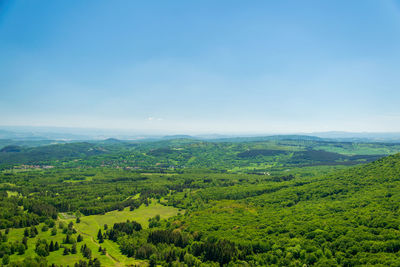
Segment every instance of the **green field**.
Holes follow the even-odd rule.
[[[97,244],[99,244],[95,241],[99,229],[104,229],[104,225],[112,226],[115,223],[127,221],[127,220],[139,222],[144,228],[148,228],[148,219],[158,215],[163,219],[169,218],[178,214],[178,209],[173,207],[161,205],[154,201],[148,206],[141,205],[141,207],[135,210],[131,211],[127,207],[122,211],[113,211],[109,212],[104,215],[94,215],[82,217],[80,223],[74,225],[77,231],[92,239]],[[107,249],[108,253],[114,261],[113,263],[130,264],[143,262],[122,255],[117,244],[106,239],[105,241],[101,246]],[[67,222],[75,220],[70,219]]]
[[[83,258],[81,253],[79,253],[79,249],[81,244],[85,243],[91,248],[93,253],[93,257],[99,258],[104,265],[108,265],[113,263],[105,256],[100,254],[97,250],[97,246],[88,240],[84,238],[83,242],[78,245],[78,254],[63,255],[63,249],[61,248],[57,251],[51,252],[47,259],[48,263],[54,263],[60,265],[65,265],[73,263],[78,261]],[[27,257],[37,257],[35,250],[35,245],[38,239],[43,239],[52,240],[53,242],[57,242],[61,245],[65,236],[62,232],[58,229],[57,235],[53,236],[51,235],[51,231],[42,232],[41,227],[45,224],[41,224],[37,226],[39,233],[35,238],[28,238],[28,248],[23,255],[14,254],[10,256],[10,262],[21,261]],[[24,229],[20,228],[21,229],[11,229],[9,233],[9,241],[13,242],[16,241],[21,241],[23,237]],[[67,244],[63,245],[69,248],[73,245]],[[76,238],[76,234],[72,237]]]
[[[57,223],[62,222],[66,223],[73,222],[77,233],[72,235],[75,239],[79,233],[83,236],[83,241],[78,244],[78,254],[63,255],[63,248],[57,251],[51,252],[46,261],[50,264],[54,263],[58,265],[67,265],[78,261],[84,259],[82,255],[79,251],[81,244],[86,244],[92,251],[93,258],[98,258],[103,266],[124,266],[132,264],[140,265],[142,264],[146,265],[145,261],[137,260],[133,258],[129,258],[120,252],[118,244],[109,240],[105,240],[101,245],[97,239],[97,233],[99,229],[103,229],[105,224],[112,227],[113,223],[123,222],[128,220],[139,222],[144,228],[148,228],[148,219],[158,215],[163,219],[167,219],[178,214],[178,209],[170,206],[164,206],[153,201],[147,206],[143,205],[137,209],[132,211],[126,208],[122,211],[115,211],[109,212],[103,215],[99,215],[83,216],[80,223],[75,223],[75,215],[62,213]],[[61,244],[65,236],[59,229],[55,236],[51,236],[51,229],[45,232],[40,230],[44,224],[37,225],[39,233],[36,237],[28,239],[28,248],[23,255],[13,254],[10,258],[10,262],[21,261],[27,257],[36,257],[35,246],[38,239],[46,239]],[[17,229],[10,229],[8,236],[8,242],[21,241],[23,237],[24,227]],[[108,251],[106,255],[102,255],[98,250],[100,245]],[[69,248],[73,245],[67,244],[63,245]]]
[[[15,196],[15,197],[19,196],[19,193],[14,191],[6,191],[9,198],[10,197]]]

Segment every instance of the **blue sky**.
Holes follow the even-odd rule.
[[[0,125],[21,125],[79,127],[125,129],[179,133],[279,133],[329,131],[371,131],[375,132],[400,131],[400,1],[383,0],[333,1],[109,1],[56,1],[2,0],[0,4]]]

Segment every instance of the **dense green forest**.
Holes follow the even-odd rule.
[[[400,144],[390,143],[337,141],[303,136],[277,136],[261,138],[245,138],[212,140],[178,139],[135,141],[109,140],[52,144],[44,142],[39,145],[29,145],[8,140],[0,141],[0,252],[1,264],[9,266],[367,266],[400,266],[400,153]]]

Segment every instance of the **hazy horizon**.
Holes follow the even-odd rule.
[[[170,129],[172,130],[154,129],[128,128],[117,128],[95,127],[74,127],[68,126],[34,125],[0,125],[0,130],[17,131],[22,132],[32,130],[43,132],[47,131],[52,132],[63,133],[63,131],[70,132],[84,132],[101,131],[113,133],[125,133],[153,135],[179,135],[184,134],[191,135],[231,135],[250,136],[254,135],[258,136],[267,135],[283,135],[287,134],[291,135],[302,134],[306,135],[315,134],[335,133],[356,134],[400,134],[400,131],[348,131],[342,130],[298,131],[293,130],[291,131],[254,131],[250,130],[234,131],[200,131],[178,130]]]
[[[8,126],[0,125],[0,139],[12,139],[28,140],[32,138],[36,139],[51,140],[102,140],[112,138],[124,140],[129,140],[150,139],[155,138],[187,136],[189,137],[210,139],[246,137],[252,138],[255,137],[281,136],[290,135],[295,136],[297,135],[333,139],[366,139],[378,141],[396,141],[400,140],[400,132],[356,132],[336,131],[314,132],[224,132],[202,132],[166,131],[162,130],[156,131],[150,131],[134,129],[117,129],[66,127],[48,127],[42,126],[38,127],[32,126]]]
[[[191,2],[171,1],[166,2],[102,1],[48,1],[34,2],[22,1],[1,1],[0,9],[0,125],[108,129],[113,130],[174,133],[254,133],[308,133],[334,131],[357,132],[400,132],[400,89],[400,5],[398,1],[337,1],[333,2],[307,1],[264,2],[214,1]]]

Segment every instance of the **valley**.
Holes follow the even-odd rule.
[[[1,199],[0,218],[1,238],[0,255],[3,261],[13,265],[50,266],[228,266],[344,266],[375,265],[396,266],[400,261],[400,232],[399,228],[400,182],[400,146],[396,143],[355,143],[330,140],[314,140],[308,137],[272,137],[261,140],[215,140],[211,141],[184,139],[138,142],[126,141],[74,143],[14,148],[10,149],[5,146],[0,153],[0,187]],[[35,168],[20,168],[32,164]],[[59,249],[53,249],[56,241]]]

